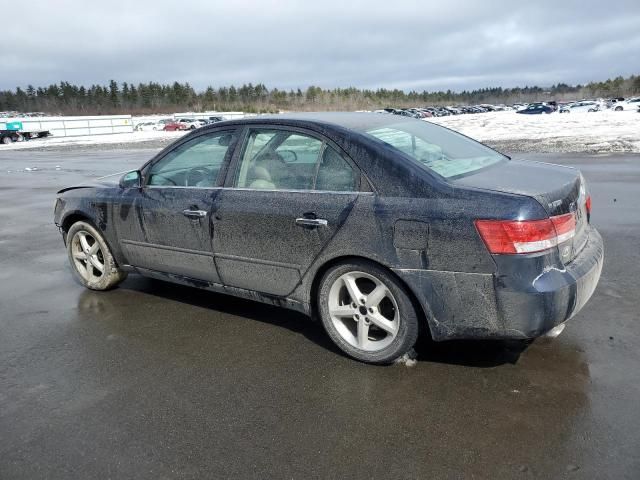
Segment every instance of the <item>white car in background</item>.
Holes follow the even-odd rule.
[[[564,106],[560,108],[559,113],[585,112],[596,112],[600,110],[600,104],[594,101],[579,101]]]
[[[196,119],[181,118],[176,121],[180,123],[187,125],[189,129],[196,129],[201,127],[205,125],[206,123]]]
[[[622,110],[638,111],[640,108],[640,96],[635,98],[631,98],[623,101],[619,101],[611,105],[611,109],[615,111],[624,111]]]
[[[142,122],[137,124],[134,128],[134,130],[139,131],[161,131],[165,128],[163,123],[155,122]]]

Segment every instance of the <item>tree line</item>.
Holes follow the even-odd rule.
[[[44,87],[29,86],[25,89],[18,87],[14,90],[0,90],[0,111],[39,112],[70,115],[170,113],[180,111],[241,111],[253,113],[276,112],[282,110],[305,111],[332,110],[368,110],[390,107],[398,108],[431,105],[470,105],[486,103],[499,104],[552,100],[573,100],[586,98],[640,95],[640,76],[618,77],[604,81],[572,86],[561,82],[548,88],[533,86],[509,88],[498,87],[459,91],[405,91],[398,89],[374,89],[342,88],[324,89],[317,86],[310,86],[304,90],[298,89],[282,90],[277,88],[269,89],[262,83],[214,88],[210,86],[198,92],[188,83],[161,84],[154,82],[136,84],[112,80],[106,85],[75,85],[65,81]]]

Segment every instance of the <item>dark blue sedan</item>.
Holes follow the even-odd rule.
[[[63,235],[73,273],[81,284],[96,291],[114,288],[131,272],[297,310],[319,318],[332,341],[347,354],[365,362],[388,363],[412,350],[420,333],[439,341],[457,338],[530,338],[558,330],[585,305],[597,285],[603,263],[603,242],[590,220],[592,203],[583,177],[576,169],[534,162],[517,161],[441,126],[410,118],[369,113],[328,113],[264,117],[216,123],[196,130],[173,143],[138,169],[59,191],[55,207],[55,221]]]

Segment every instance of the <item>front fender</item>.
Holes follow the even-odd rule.
[[[77,221],[83,220],[89,222],[100,231],[110,249],[112,254],[119,265],[125,265],[127,261],[120,248],[113,220],[114,193],[109,189],[91,189],[84,188],[71,190],[57,196],[54,211],[54,223],[59,227],[66,245],[66,233],[71,225]]]

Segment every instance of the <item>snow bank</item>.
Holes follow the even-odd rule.
[[[539,150],[545,147],[562,151],[578,151],[611,152],[615,151],[640,152],[640,113],[629,111],[617,112],[608,110],[602,112],[535,115],[518,114],[511,111],[474,114],[433,118],[427,120],[460,132],[477,140],[488,143],[521,143],[530,145],[529,149]]]

